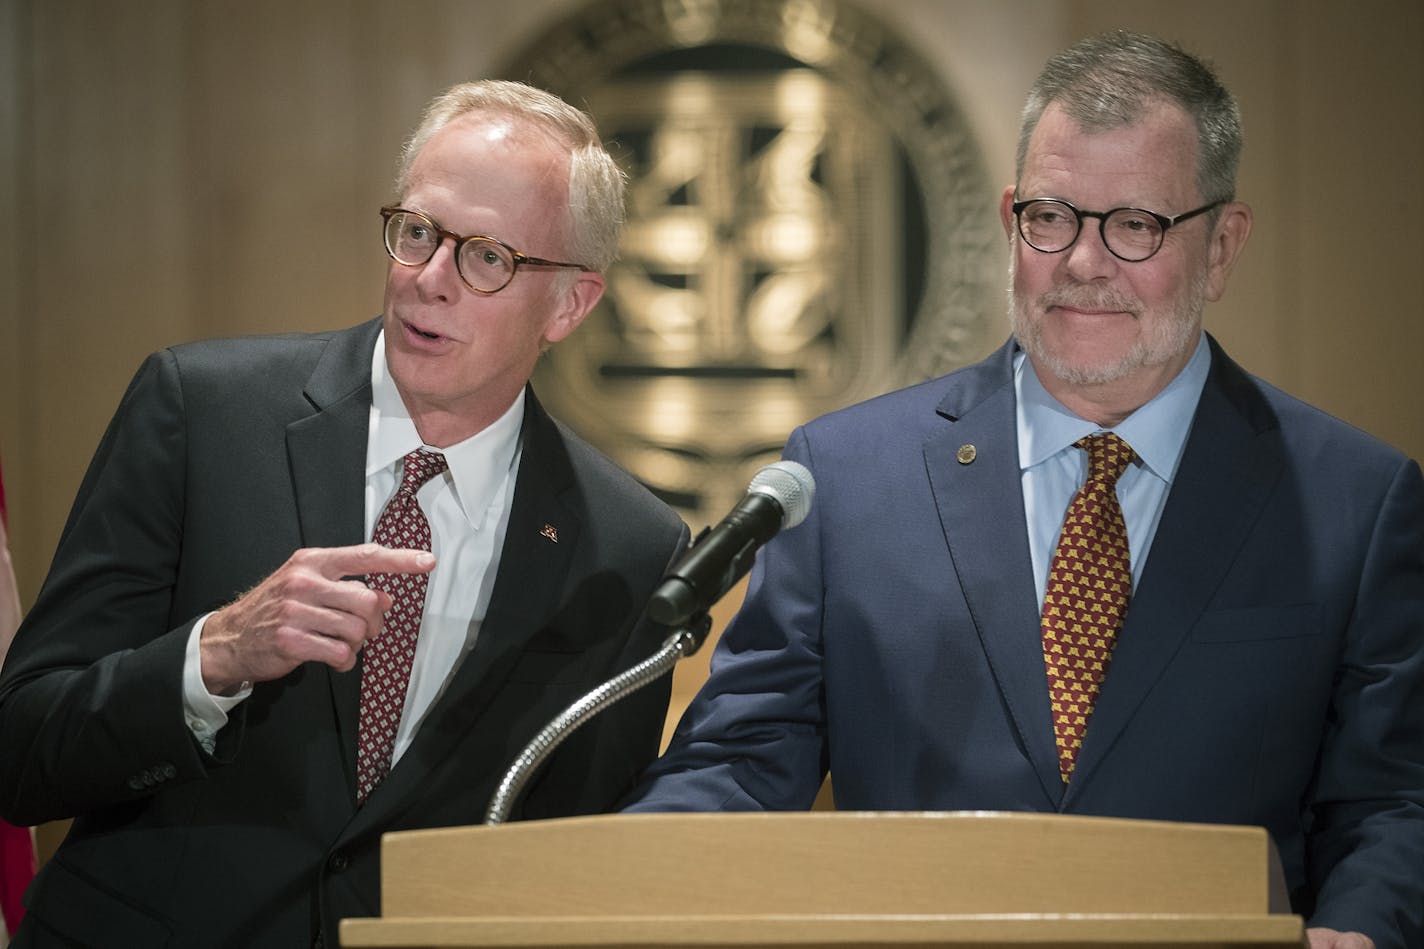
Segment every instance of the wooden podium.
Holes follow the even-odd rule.
[[[383,839],[383,917],[342,921],[342,947],[841,947],[911,946],[1078,947],[1271,947],[1297,949],[1304,944],[1302,919],[1288,913],[1274,850],[1264,830],[1257,828],[996,812],[831,812],[827,813],[619,815],[393,833]]]

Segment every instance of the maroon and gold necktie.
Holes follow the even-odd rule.
[[[423,573],[404,574],[370,574],[368,580],[369,587],[389,592],[394,603],[385,616],[383,632],[363,648],[357,766],[357,803],[361,803],[390,770],[396,732],[403,709],[423,613],[428,575]],[[448,467],[442,454],[421,448],[405,456],[402,482],[377,521],[372,540],[385,547],[431,550],[431,534],[428,522],[415,497],[419,488]]]
[[[1042,615],[1042,639],[1061,777],[1068,782],[1127,610],[1131,592],[1129,550],[1125,524],[1116,493],[1117,480],[1135,456],[1131,448],[1114,433],[1100,433],[1080,440],[1074,444],[1090,453],[1088,478],[1069,504],[1050,570]]]

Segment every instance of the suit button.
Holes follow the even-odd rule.
[[[348,868],[349,862],[347,856],[342,852],[338,851],[329,857],[327,865],[329,870],[334,873],[339,873],[344,871]]]
[[[160,775],[162,780],[169,780],[175,777],[177,773],[176,767],[170,763],[166,763],[161,766]]]
[[[133,775],[126,781],[129,788],[135,791],[141,790],[145,787],[141,775]]]

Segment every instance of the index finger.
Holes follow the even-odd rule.
[[[428,572],[436,565],[434,556],[430,551],[414,549],[388,548],[372,542],[351,547],[333,548],[315,548],[310,551],[314,567],[325,576],[332,579],[376,573],[407,574]]]

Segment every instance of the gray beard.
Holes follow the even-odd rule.
[[[1177,357],[1196,344],[1205,303],[1206,272],[1195,274],[1186,290],[1173,304],[1170,318],[1159,322],[1151,336],[1141,336],[1120,359],[1104,365],[1082,365],[1069,363],[1047,347],[1042,338],[1042,319],[1034,320],[1031,304],[1038,303],[1046,310],[1049,306],[1065,304],[1130,312],[1140,320],[1143,308],[1139,302],[1110,289],[1081,285],[1054,287],[1035,301],[1025,300],[1015,290],[1016,262],[1011,252],[1008,289],[1008,315],[1014,337],[1035,364],[1066,384],[1087,386],[1116,382],[1142,368],[1162,365]]]

